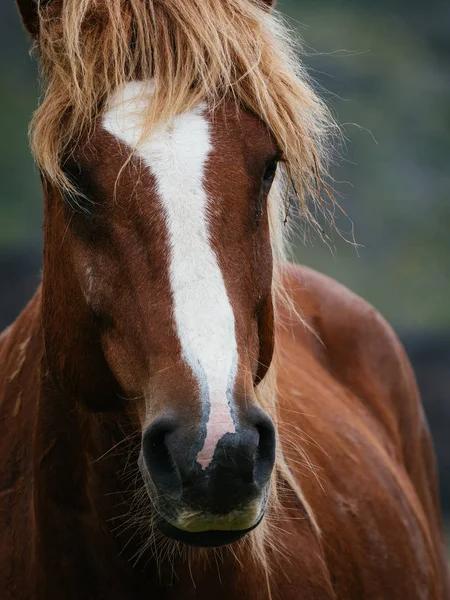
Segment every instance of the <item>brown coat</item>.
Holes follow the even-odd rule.
[[[450,590],[440,518],[434,454],[414,377],[404,351],[390,327],[373,308],[335,282],[306,268],[290,267],[287,283],[310,330],[285,313],[278,334],[281,355],[279,439],[323,533],[317,537],[302,510],[287,492],[275,522],[277,547],[271,554],[270,590],[272,600],[420,600],[450,600]],[[126,498],[118,473],[134,460],[132,453],[111,453],[103,461],[93,461],[121,440],[129,427],[127,416],[93,413],[72,400],[58,396],[47,376],[40,315],[41,295],[39,290],[14,325],[0,337],[0,587],[2,600],[109,600],[214,598],[264,600],[268,597],[266,577],[240,545],[235,552],[211,553],[206,558],[195,550],[168,557],[160,547],[157,559],[150,551],[134,570],[132,557],[140,548],[133,535],[116,527],[126,521],[129,506],[116,500]]]

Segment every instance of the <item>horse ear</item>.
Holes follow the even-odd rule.
[[[39,30],[39,17],[38,10],[39,0],[16,0],[23,23],[25,27],[29,33],[33,38],[37,37]]]

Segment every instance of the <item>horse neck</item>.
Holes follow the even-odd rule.
[[[134,573],[122,553],[133,533],[126,530],[126,522],[130,508],[126,482],[120,480],[128,459],[131,465],[136,462],[130,451],[129,445],[122,451],[111,451],[124,436],[116,416],[96,414],[83,406],[81,399],[65,396],[47,373],[43,374],[41,385],[34,440],[33,473],[34,518],[36,535],[35,544],[37,587],[45,598],[79,597],[88,599],[108,597],[112,599],[127,597],[128,587],[134,585]],[[112,577],[115,581],[113,591],[107,588]],[[121,527],[125,530],[120,537],[114,530]]]

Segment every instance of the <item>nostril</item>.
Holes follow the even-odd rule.
[[[174,423],[168,419],[160,419],[147,429],[143,436],[142,447],[145,463],[155,487],[159,493],[168,493],[173,495],[181,492],[181,481],[176,464],[169,450],[167,442],[168,436],[174,431],[175,427]]]
[[[257,456],[254,471],[254,475],[255,483],[262,486],[266,484],[270,477],[275,463],[276,445],[275,428],[270,418],[266,415],[263,412],[255,425],[259,435],[259,440],[257,452]]]

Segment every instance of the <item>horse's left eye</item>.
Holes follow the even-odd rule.
[[[273,182],[277,171],[278,165],[278,160],[274,160],[267,166],[264,175],[263,180],[263,184],[265,188],[270,189],[271,186]]]

